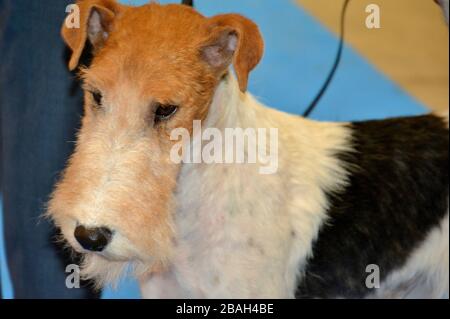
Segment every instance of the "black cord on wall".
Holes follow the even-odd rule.
[[[303,114],[304,117],[309,117],[316,108],[321,99],[326,92],[328,88],[334,77],[338,67],[341,61],[345,39],[345,19],[348,5],[351,0],[345,0],[342,10],[341,14],[340,29],[340,40],[338,49],[334,64],[325,82],[313,101],[306,110]]]
[[[182,4],[185,5],[193,7],[194,5],[193,0],[182,0]]]

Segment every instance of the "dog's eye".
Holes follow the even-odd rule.
[[[97,91],[93,91],[92,93],[91,91],[92,97],[97,106],[101,106],[102,104],[103,97],[101,93]]]
[[[172,105],[166,105],[158,104],[155,113],[155,123],[169,119],[172,116],[177,112],[178,108],[178,106]]]

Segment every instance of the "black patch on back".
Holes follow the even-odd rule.
[[[356,152],[338,154],[351,173],[349,186],[341,194],[327,194],[331,205],[329,212],[330,220],[322,228],[313,249],[313,256],[307,264],[305,275],[299,284],[296,294],[296,298],[334,298],[338,297],[361,298],[375,291],[366,288],[365,282],[368,275],[365,268],[372,263],[380,267],[381,281],[393,271],[401,267],[434,227],[438,226],[448,212],[449,178],[448,170],[449,150],[449,138],[447,126],[441,118],[429,115],[419,117],[355,123],[351,124]]]

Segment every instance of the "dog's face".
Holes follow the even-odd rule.
[[[174,238],[172,215],[175,205],[173,195],[180,166],[170,161],[170,151],[176,141],[169,140],[172,129],[182,127],[192,131],[193,120],[202,120],[206,117],[217,86],[232,63],[235,69],[241,91],[246,91],[248,75],[261,59],[263,43],[257,27],[249,20],[238,15],[223,15],[207,19],[187,6],[150,4],[142,7],[132,7],[121,5],[112,0],[85,0],[78,2],[80,17],[80,28],[71,28],[65,23],[62,30],[63,37],[72,51],[69,68],[76,69],[87,42],[91,43],[94,57],[90,67],[81,69],[85,93],[85,112],[75,151],[63,176],[56,188],[49,206],[49,213],[72,247],[98,261],[135,261],[147,263],[165,263],[170,260]]]

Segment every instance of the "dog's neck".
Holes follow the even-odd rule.
[[[222,80],[218,86],[214,95],[207,118],[206,118],[202,124],[203,128],[216,128],[223,131],[225,128],[248,127],[252,127],[255,120],[249,116],[254,112],[253,109],[259,105],[259,104],[249,92],[241,92],[236,78],[230,71]]]
[[[196,134],[202,134],[206,129],[213,128],[219,130],[224,138],[225,134],[225,130],[237,128],[243,129],[252,128],[265,128],[270,127],[267,117],[267,113],[268,109],[261,104],[248,92],[244,93],[240,90],[237,80],[231,73],[221,81],[217,88],[212,101],[209,112],[206,118],[202,123],[202,131],[193,134],[190,147],[191,153],[195,152],[195,144],[200,140]],[[193,210],[202,211],[207,213],[211,211],[207,201],[202,200],[207,194],[211,195],[217,192],[213,185],[205,186],[209,183],[214,183],[221,180],[226,184],[228,179],[222,177],[230,177],[226,172],[232,172],[239,171],[246,174],[249,178],[258,175],[258,170],[248,164],[217,164],[195,163],[183,163],[178,181],[176,195],[176,199],[178,210],[178,214],[182,214],[188,213]],[[203,149],[207,143],[203,142],[200,148]],[[219,193],[224,195],[219,189]],[[202,208],[198,206],[206,206]]]
[[[300,265],[304,263],[312,248],[311,244],[316,237],[324,217],[327,204],[323,189],[332,192],[339,190],[346,183],[346,171],[331,154],[348,146],[348,130],[342,124],[318,123],[271,109],[258,102],[250,93],[242,93],[235,78],[231,75],[220,83],[215,93],[208,116],[202,124],[203,129],[214,128],[222,132],[231,128],[249,129],[279,128],[278,141],[278,170],[275,174],[261,175],[258,164],[229,164],[183,163],[177,181],[174,216],[176,232],[176,244],[172,269],[177,277],[182,278],[181,285],[197,296],[218,296],[221,292],[211,288],[207,279],[218,275],[225,284],[221,287],[231,287],[236,280],[236,269],[243,271],[241,260],[235,258],[237,251],[246,255],[248,264],[255,265],[245,276],[247,282],[241,282],[237,294],[245,296],[261,295],[261,291],[270,292],[283,297],[292,297],[289,292],[294,291],[295,278]],[[266,273],[268,268],[287,275],[272,285],[270,279],[255,286]],[[304,240],[298,240],[291,234],[301,234]],[[222,297],[235,295],[231,289]],[[278,261],[277,268],[273,266],[273,260]],[[201,274],[196,277],[192,273]]]

